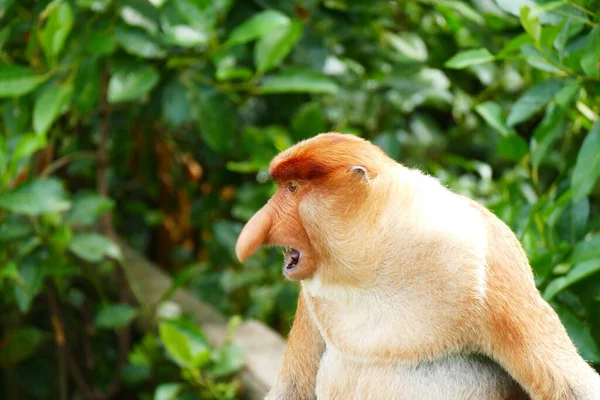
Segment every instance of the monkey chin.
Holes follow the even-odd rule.
[[[283,273],[286,278],[293,281],[299,281],[310,278],[314,275],[315,269],[314,264],[311,257],[306,254],[306,253],[294,248],[288,247],[284,254],[284,260]]]

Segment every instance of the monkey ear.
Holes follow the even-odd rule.
[[[349,168],[349,171],[359,176],[367,182],[370,182],[371,179],[367,170],[364,166],[356,165]]]

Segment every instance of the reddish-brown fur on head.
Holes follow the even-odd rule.
[[[281,153],[272,160],[270,167],[270,176],[279,183],[291,180],[310,180],[326,176],[336,171],[345,170],[353,165],[368,163],[373,160],[373,152],[383,154],[380,150],[366,141],[355,136],[336,133],[325,133],[300,143]]]
[[[368,142],[355,136],[336,133],[327,133],[299,143],[276,156],[270,164],[270,175],[279,184],[279,189],[266,205],[245,226],[236,246],[237,255],[242,261],[256,251],[260,245],[275,245],[292,247],[301,251],[302,255],[301,268],[285,271],[288,278],[296,280],[309,278],[316,271],[316,260],[323,251],[318,235],[314,233],[320,217],[327,217],[330,225],[340,209],[347,213],[350,205],[359,204],[360,196],[365,194],[364,186],[357,179],[351,168],[358,165],[369,173],[369,178],[376,177],[379,164],[387,158],[383,152]],[[307,221],[312,229],[312,237],[307,232]],[[292,183],[298,188],[293,191],[287,190]],[[349,216],[345,213],[341,219],[347,222]],[[301,208],[310,210],[302,213]],[[321,212],[318,218],[313,214]],[[322,200],[325,194],[327,201]]]

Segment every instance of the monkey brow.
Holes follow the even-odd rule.
[[[317,178],[328,174],[336,168],[337,164],[329,161],[317,161],[315,157],[311,155],[297,155],[290,158],[283,160],[272,167],[270,171],[270,177],[276,181],[302,179],[307,180]]]

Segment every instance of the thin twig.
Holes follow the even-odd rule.
[[[40,177],[42,178],[46,178],[51,175],[59,169],[71,162],[76,160],[87,159],[95,159],[97,156],[95,152],[89,151],[80,151],[82,152],[77,152],[66,155],[56,160],[51,163],[41,172]]]
[[[108,184],[106,178],[106,174],[109,163],[109,158],[107,148],[107,144],[110,127],[110,105],[107,100],[108,80],[109,80],[108,71],[104,70],[102,77],[102,91],[100,101],[100,139],[97,151],[98,166],[97,167],[97,189],[99,194],[108,198],[109,196]],[[111,212],[107,211],[101,216],[100,221],[103,233],[113,238],[115,237]]]
[[[55,329],[57,345],[62,347],[64,354],[69,362],[69,371],[76,384],[86,397],[96,397],[95,391],[86,381],[81,372],[81,369],[76,360],[69,350],[62,314],[54,286],[51,282],[48,286],[48,302],[51,313],[51,322]]]
[[[114,396],[121,389],[121,369],[127,360],[128,353],[131,345],[131,333],[129,327],[125,327],[117,330],[117,337],[119,348],[119,357],[114,380],[109,386],[107,390],[107,395],[109,398]],[[124,274],[122,266],[118,271],[120,284],[121,284],[121,302],[128,305],[131,301],[131,293],[129,289],[129,285],[125,275]]]
[[[68,400],[68,380],[67,359],[68,359],[66,347],[66,342],[64,334],[64,330],[61,322],[54,312],[51,316],[51,322],[55,332],[56,345],[58,365],[58,376],[59,398],[62,400]]]
[[[95,333],[95,329],[93,325],[92,317],[89,309],[86,303],[84,302],[79,309],[83,321],[82,326],[83,326],[82,333],[82,345],[85,356],[86,365],[91,371],[95,366],[95,355],[91,344],[89,338],[91,336]]]
[[[597,17],[596,16],[595,13],[576,3],[570,0],[565,0],[565,2],[573,7],[586,14],[587,14],[593,18]]]

